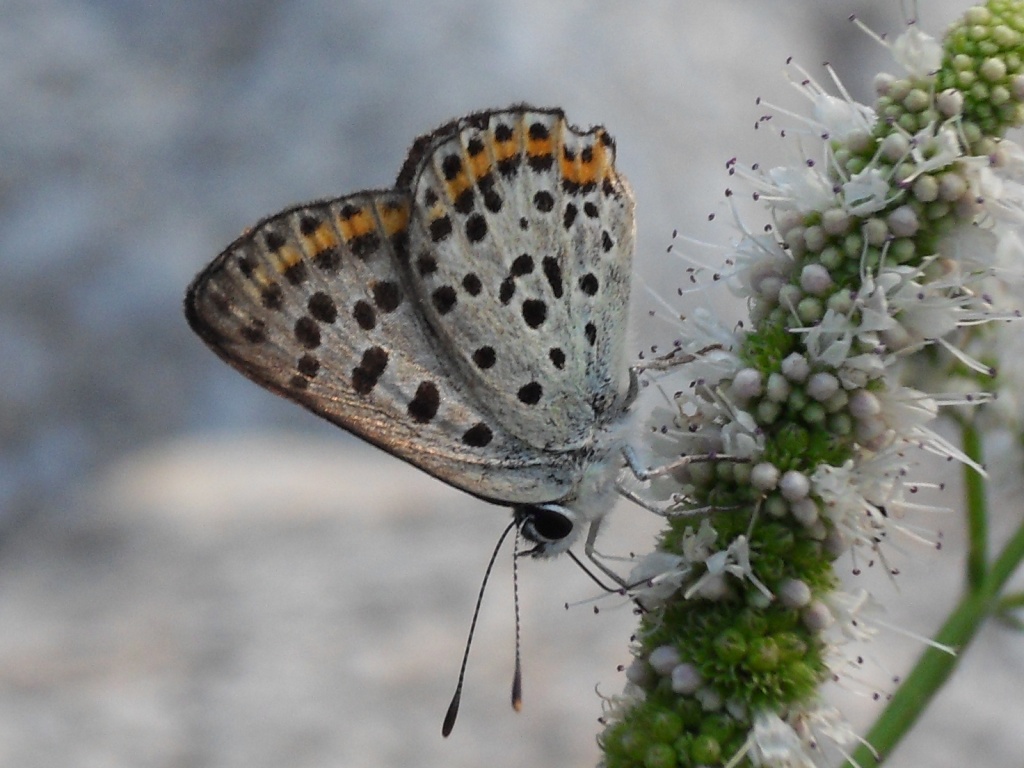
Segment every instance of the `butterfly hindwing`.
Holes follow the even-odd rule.
[[[411,196],[403,190],[362,193],[292,208],[262,221],[232,244],[194,280],[186,295],[186,312],[190,325],[217,354],[248,377],[458,488],[498,502],[533,503],[562,498],[572,491],[580,457],[569,453],[541,454],[492,415],[485,400],[494,394],[452,375],[451,363],[426,323],[420,298],[409,283],[408,244]]]
[[[602,127],[583,132],[568,124],[561,110],[536,110],[525,107],[470,115],[420,140],[398,183],[408,182],[413,202],[409,234],[408,278],[427,319],[462,378],[474,390],[485,394],[488,410],[507,429],[537,449],[555,452],[575,450],[592,444],[595,432],[622,410],[627,380],[624,343],[633,242],[633,199],[627,183],[614,170],[614,144]]]

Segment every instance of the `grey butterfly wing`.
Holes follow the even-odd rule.
[[[578,469],[575,455],[544,456],[489,417],[479,397],[452,373],[423,319],[418,300],[404,279],[399,262],[406,257],[410,199],[405,191],[365,192],[293,208],[262,221],[225,250],[192,282],[185,299],[186,316],[192,328],[218,355],[249,378],[456,487],[486,499],[509,503],[532,503],[560,499],[571,491]]]
[[[577,450],[594,443],[595,431],[614,419],[622,409],[629,380],[624,350],[634,236],[633,199],[627,183],[614,169],[614,144],[602,127],[583,132],[569,125],[561,111],[520,108],[475,114],[447,126],[422,142],[414,167],[406,167],[398,183],[408,182],[414,201],[410,230],[409,281],[419,297],[426,318],[472,389],[488,392],[488,410],[509,431],[536,448],[554,452]]]

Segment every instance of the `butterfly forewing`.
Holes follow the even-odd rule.
[[[248,377],[447,482],[482,498],[513,503],[533,503],[562,498],[573,491],[581,457],[571,453],[539,454],[532,444],[495,417],[485,401],[494,394],[454,376],[449,353],[429,331],[421,301],[409,282],[407,241],[411,199],[406,191],[367,192],[293,208],[263,221],[230,246],[194,280],[186,295],[186,313],[191,326],[216,353]]]
[[[408,276],[426,317],[460,376],[474,391],[485,393],[488,411],[507,429],[537,449],[557,453],[591,446],[595,431],[619,414],[626,385],[624,334],[633,243],[633,204],[631,192],[614,170],[614,146],[602,127],[584,133],[568,124],[561,110],[514,109],[473,115],[437,131],[432,142],[417,142],[421,157],[410,181],[413,202],[410,222]]]

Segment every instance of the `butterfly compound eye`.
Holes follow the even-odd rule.
[[[564,539],[572,533],[574,526],[573,520],[558,508],[536,505],[523,505],[515,508],[516,519],[520,522],[522,535],[527,539],[539,545],[546,544]]]

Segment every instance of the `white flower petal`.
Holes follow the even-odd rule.
[[[912,77],[923,79],[932,75],[940,68],[942,60],[942,47],[938,41],[920,30],[918,26],[910,26],[891,44],[891,52],[897,62],[901,64]]]

